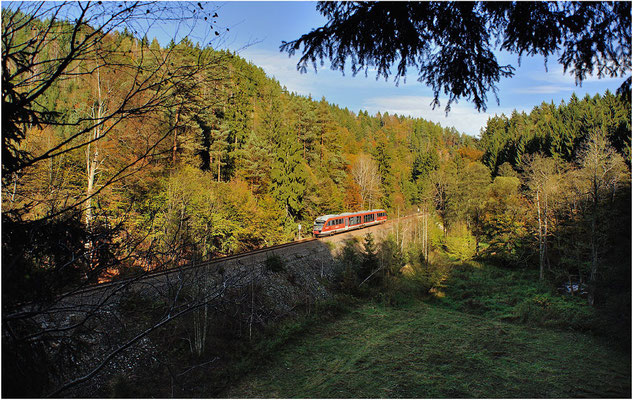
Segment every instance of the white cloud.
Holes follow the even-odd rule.
[[[431,105],[433,98],[428,96],[386,96],[368,98],[364,103],[364,108],[372,114],[378,111],[424,119],[437,123],[445,127],[453,127],[459,131],[474,136],[478,136],[481,128],[487,124],[488,118],[496,114],[504,114],[509,115],[513,109],[507,108],[497,108],[492,112],[477,112],[472,104],[466,102],[451,105],[451,110],[447,116],[444,110],[446,100],[442,101],[441,106],[433,109]]]
[[[297,69],[298,56],[288,57],[287,54],[269,50],[248,48],[239,52],[240,56],[252,62],[263,69],[268,75],[276,79],[291,92],[306,95],[312,94],[314,98],[324,95],[328,101],[332,100],[326,92],[337,90],[345,90],[393,88],[395,84],[392,80],[376,79],[375,71],[369,70],[366,78],[361,71],[355,78],[349,70],[344,75],[339,71],[332,71],[327,62],[322,66],[317,63],[317,74],[312,65],[308,65],[307,73],[300,73]]]
[[[301,74],[297,71],[296,64],[296,58],[290,58],[284,53],[275,52],[267,50],[255,49],[247,48],[240,52],[240,56],[250,61],[257,66],[262,68],[268,76],[274,77],[276,79],[291,92],[295,92],[302,95],[308,95],[314,92],[315,87],[314,82],[307,74]]]
[[[515,89],[513,93],[522,94],[556,94],[566,92],[570,90],[570,86],[558,85],[539,85],[535,86],[529,86]]]
[[[522,106],[502,108],[490,103],[486,113],[476,111],[474,105],[464,100],[451,106],[451,110],[447,117],[444,110],[447,100],[441,98],[441,105],[433,109],[431,104],[433,99],[428,88],[409,77],[408,83],[402,82],[397,87],[392,80],[375,79],[370,70],[367,78],[362,73],[355,77],[349,73],[344,76],[339,72],[321,68],[316,74],[312,68],[302,75],[296,68],[298,57],[289,58],[285,53],[261,49],[247,48],[240,52],[240,56],[254,63],[292,92],[318,99],[324,96],[328,101],[353,110],[364,109],[373,114],[379,111],[429,120],[440,124],[444,127],[454,127],[459,131],[474,136],[478,136],[481,128],[485,126],[489,117],[498,114],[510,115],[515,108],[521,112]],[[559,90],[568,90],[561,84],[543,85],[516,89],[518,93],[531,94],[549,94]],[[415,95],[421,91],[424,95]]]
[[[529,76],[534,81],[560,85],[559,88],[567,88],[564,90],[573,90],[572,88],[576,87],[575,76],[568,71],[565,73],[561,64],[550,62],[546,71],[544,67],[541,71],[535,71],[530,73]],[[583,81],[583,83],[592,83],[601,82],[606,83],[620,81],[623,79],[618,77],[614,78],[607,77],[599,78],[593,75],[587,75]]]

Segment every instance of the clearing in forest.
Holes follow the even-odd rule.
[[[267,362],[262,364],[220,396],[235,398],[441,398],[447,397],[510,398],[631,397],[631,363],[629,353],[611,347],[589,334],[533,327],[472,315],[421,301],[413,301],[408,304],[395,307],[376,303],[365,304],[329,323],[321,324],[291,340]]]

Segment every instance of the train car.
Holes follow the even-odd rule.
[[[382,223],[387,220],[387,215],[384,209],[377,209],[375,210],[359,211],[359,212],[320,216],[314,221],[313,234],[317,237],[326,236],[361,228]]]

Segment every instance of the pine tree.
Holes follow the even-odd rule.
[[[277,141],[277,148],[274,154],[274,158],[271,169],[271,186],[270,190],[271,194],[285,210],[286,217],[290,220],[294,221],[300,218],[303,207],[302,201],[304,196],[306,185],[306,174],[304,165],[302,161],[301,148],[293,136],[286,131]]]

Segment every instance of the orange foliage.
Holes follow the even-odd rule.
[[[484,153],[483,151],[479,150],[469,147],[463,147],[458,150],[458,152],[462,158],[464,158],[468,159],[472,161],[480,161]]]
[[[360,189],[359,185],[349,176],[347,177],[346,187],[344,201],[345,210],[349,211],[353,211],[360,210],[362,207],[363,201],[360,193]]]

